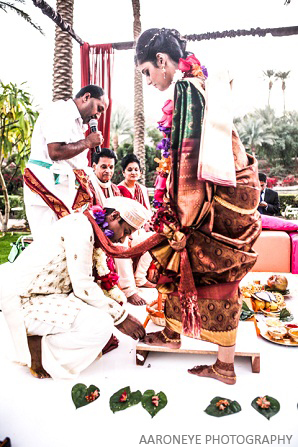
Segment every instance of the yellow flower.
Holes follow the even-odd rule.
[[[201,69],[201,66],[198,64],[193,64],[192,68],[192,72],[193,76],[198,77],[204,77],[203,73]]]

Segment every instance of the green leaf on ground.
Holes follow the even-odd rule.
[[[239,403],[236,401],[231,401],[230,399],[219,397],[217,396],[211,400],[210,405],[204,410],[207,414],[212,416],[219,417],[230,415],[241,411],[241,407]],[[215,405],[220,401],[227,401],[229,405],[223,405],[224,409],[220,409],[218,405]]]
[[[251,404],[254,409],[269,420],[271,417],[278,413],[280,409],[280,405],[278,401],[274,398],[267,395],[263,397],[265,397],[270,403],[270,407],[268,408],[261,408],[257,403],[257,399],[258,401],[259,397],[257,397],[253,400]]]
[[[123,410],[127,408],[138,404],[142,399],[142,394],[139,390],[135,392],[131,392],[129,385],[128,387],[123,388],[118,391],[111,396],[110,401],[110,409],[111,409],[113,413]]]
[[[73,386],[71,394],[72,394],[72,399],[75,405],[76,409],[83,406],[87,405],[95,400],[100,396],[100,392],[99,388],[94,385],[90,385],[88,388],[83,384],[79,383]]]
[[[167,405],[167,398],[165,394],[161,391],[157,393],[156,394],[154,390],[148,390],[143,394],[142,401],[142,405],[145,410],[150,414],[152,418],[161,410]],[[154,404],[155,401],[157,405]]]

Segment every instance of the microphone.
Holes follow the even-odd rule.
[[[89,122],[90,131],[93,132],[97,132],[98,130],[98,121],[95,119],[91,119]],[[95,153],[99,154],[101,152],[101,148],[100,146],[96,146],[94,149],[95,149]]]

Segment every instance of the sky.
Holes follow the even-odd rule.
[[[234,75],[234,115],[238,116],[267,105],[268,97],[268,82],[264,80],[263,71],[270,69],[277,71],[290,71],[286,89],[286,110],[298,110],[298,60],[297,55],[298,35],[289,37],[273,37],[269,35],[265,37],[239,37],[189,43],[187,49],[194,52],[204,66],[226,66]],[[177,28],[183,34],[199,33],[237,29],[264,28],[290,26],[295,26],[298,15],[298,0],[291,0],[290,5],[284,5],[285,0],[213,0],[208,2],[204,0],[140,0],[142,30],[153,27]],[[34,96],[34,103],[39,110],[52,100],[52,82],[54,39],[55,24],[28,0],[27,0],[23,7],[44,30],[45,37],[12,12],[5,13],[0,10],[1,67],[0,78],[3,82],[26,83],[26,89]],[[131,0],[111,0],[104,2],[93,0],[75,0],[74,13],[74,29],[83,40],[92,44],[127,41],[133,40],[133,24]],[[133,115],[133,50],[116,51],[115,56],[112,93],[114,107],[123,106]],[[144,100],[146,124],[153,125],[160,117],[162,105],[168,97],[168,92],[160,92],[144,83]],[[74,95],[80,88],[80,65],[79,44],[73,40],[74,81],[73,88]],[[278,114],[282,113],[283,104],[281,82],[277,80],[272,87],[271,104]],[[48,0],[49,4],[55,8],[55,0]]]

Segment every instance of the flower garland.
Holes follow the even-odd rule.
[[[106,236],[111,239],[114,235],[114,233],[113,231],[108,229],[108,224],[105,220],[105,218],[106,210],[105,210],[99,205],[95,205],[91,207],[91,210],[93,214],[94,218],[97,223],[101,228]]]
[[[115,265],[113,259],[105,254],[105,252],[100,248],[96,248],[93,252],[93,264],[96,271],[95,276],[96,281],[100,281],[100,285],[105,295],[106,296],[116,301],[121,305],[127,301],[125,296],[123,292],[119,289],[118,284],[119,277],[115,270]],[[114,232],[108,229],[107,230],[108,224],[105,220],[106,211],[102,209],[99,205],[91,207],[94,218],[99,226],[103,229],[107,237],[112,238],[114,234]]]
[[[167,100],[162,110],[163,114],[162,118],[158,123],[158,128],[163,134],[163,138],[157,145],[157,149],[161,150],[161,159],[157,158],[153,160],[159,164],[156,170],[158,173],[155,183],[155,188],[153,204],[154,208],[158,208],[162,207],[166,190],[166,183],[171,167],[171,158],[170,154],[172,121],[174,106],[174,102],[171,100]],[[190,55],[185,59],[180,58],[177,69],[174,75],[172,83],[174,83],[188,77],[198,77],[204,82],[208,76],[208,72],[206,67],[200,64],[199,60],[194,55]]]

